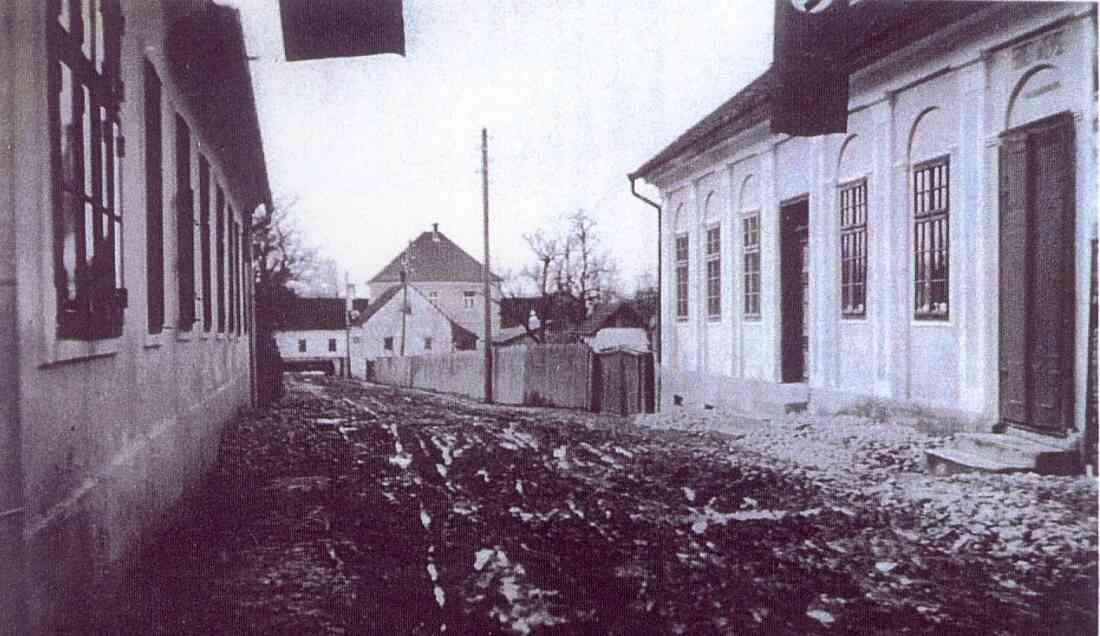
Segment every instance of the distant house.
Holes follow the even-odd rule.
[[[476,335],[450,318],[416,286],[409,284],[406,291],[404,286],[393,286],[371,302],[370,306],[353,323],[351,331],[352,371],[356,377],[367,377],[367,361],[383,357],[418,355],[476,349],[478,339]]]
[[[564,292],[557,292],[543,296],[502,298],[500,302],[501,314],[501,331],[496,335],[495,344],[506,346],[538,342],[545,343],[570,343],[577,342],[579,325],[583,322],[585,314],[583,302]]]
[[[274,334],[280,354],[288,370],[321,370],[342,375],[347,375],[347,358],[349,337],[346,300],[342,298],[297,298],[282,307]],[[368,306],[365,299],[355,299],[353,309],[363,312]]]
[[[438,224],[433,224],[432,231],[423,233],[368,282],[371,299],[380,298],[388,290],[401,285],[401,272],[407,271],[409,280],[431,303],[462,328],[476,334],[482,334],[484,317],[483,277],[482,264],[438,230]],[[496,334],[501,330],[500,305],[500,277],[491,274],[490,294],[492,302],[491,333]]]

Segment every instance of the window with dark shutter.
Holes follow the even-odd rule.
[[[949,185],[950,180],[948,159],[945,157],[917,165],[913,170],[914,262],[915,285],[914,296],[914,317],[920,320],[947,320],[949,316],[949,217],[950,206]]]
[[[226,229],[227,251],[226,249],[228,300],[227,311],[228,333],[236,333],[236,320],[237,316],[236,309],[237,290],[236,267],[236,255],[235,224],[233,220],[235,213],[233,206],[229,204],[226,219]]]
[[[148,331],[153,334],[162,332],[164,320],[164,264],[163,241],[163,169],[161,83],[152,64],[146,61],[144,68],[145,106],[145,164],[147,217],[146,221],[147,245],[147,299]]]
[[[676,317],[682,320],[687,319],[689,314],[689,237],[685,235],[675,237],[675,250],[676,266],[675,271],[676,297]]]
[[[210,214],[211,197],[210,192],[210,168],[206,158],[200,155],[199,162],[199,218],[201,273],[201,284],[203,323],[203,328],[205,332],[211,331],[213,324],[212,288],[211,271]]]
[[[225,196],[220,183],[216,188],[215,229],[215,264],[217,311],[217,330],[220,334],[225,332],[226,326],[227,299],[225,285]]]
[[[175,200],[177,219],[177,277],[179,322],[178,327],[181,331],[189,331],[195,321],[194,233],[193,194],[191,186],[191,141],[190,130],[184,119],[178,115],[175,119],[176,131],[176,183],[177,191]]]
[[[744,314],[746,318],[757,318],[761,317],[760,302],[760,236],[759,213],[755,213],[742,218],[743,234],[743,254],[744,266],[743,270],[744,284]]]
[[[863,179],[857,182],[842,186],[840,190],[840,236],[841,258],[841,313],[843,318],[863,318],[866,313],[867,230],[867,181]]]
[[[116,0],[53,1],[48,5],[50,9],[48,73],[51,87],[48,100],[51,154],[51,179],[54,213],[54,279],[57,301],[57,329],[60,338],[91,339],[120,336],[126,297],[122,284],[122,221],[121,188],[124,142],[121,135],[119,103],[123,94],[120,73],[120,49],[123,23]]]

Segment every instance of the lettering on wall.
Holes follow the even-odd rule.
[[[1061,29],[1045,34],[1019,45],[1012,49],[1013,66],[1017,69],[1021,69],[1033,63],[1051,59],[1060,55],[1064,52],[1064,33]]]

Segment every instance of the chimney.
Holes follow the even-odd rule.
[[[433,230],[432,230],[433,234],[432,238],[433,242],[439,242],[438,223],[432,223]]]

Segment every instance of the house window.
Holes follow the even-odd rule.
[[[707,229],[706,240],[706,270],[707,292],[707,311],[710,318],[718,318],[721,314],[721,277],[720,254],[720,226]]]
[[[303,353],[307,351],[307,341],[304,339],[298,339],[298,351]]]
[[[748,318],[759,318],[761,314],[760,303],[760,228],[759,213],[754,213],[742,219],[743,227],[744,251],[744,315]]]
[[[210,212],[210,169],[206,158],[200,155],[199,162],[199,217],[201,276],[203,324],[204,331],[209,332],[212,327],[212,294],[211,275]]]
[[[867,232],[867,183],[864,179],[854,183],[843,186],[840,191],[841,298],[842,316],[846,318],[861,318],[865,316],[866,308]]]
[[[237,275],[235,228],[234,218],[235,214],[233,206],[229,205],[227,209],[226,222],[226,233],[227,245],[226,250],[227,268],[227,320],[229,333],[236,333],[236,312],[237,290],[236,273]]]
[[[394,345],[394,337],[385,337],[383,341],[383,347],[385,351],[393,351]]]
[[[432,350],[432,338],[430,337],[425,337],[424,340],[424,349],[427,350]]]
[[[463,291],[464,299],[464,308],[469,310],[474,308],[475,304],[476,292],[474,291]]]
[[[337,352],[337,340],[334,338],[330,338],[328,341],[328,352]]]
[[[947,320],[949,312],[949,212],[950,208],[949,191],[949,165],[947,157],[916,165],[913,175],[914,253],[915,292],[914,297],[915,318],[923,320]]]
[[[361,337],[355,335],[352,339],[352,343],[357,345],[361,343]]]
[[[242,232],[240,223],[234,222],[235,269],[236,273],[235,280],[236,296],[235,309],[237,317],[236,324],[238,333],[244,332],[244,315],[243,308],[244,304],[245,284],[244,272],[246,271],[244,267],[245,263],[242,252]]]
[[[161,333],[164,320],[164,265],[163,242],[163,172],[161,83],[152,64],[146,61],[144,66],[145,94],[145,158],[147,214],[147,283],[148,329],[150,333]]]
[[[439,295],[438,291],[429,291],[427,295],[428,298],[433,301],[438,299],[438,295]]]
[[[217,316],[217,330],[220,334],[225,332],[226,320],[225,267],[225,197],[220,183],[216,188],[215,241]]]
[[[51,180],[54,210],[54,281],[56,293],[58,337],[90,339],[120,336],[126,297],[122,285],[122,222],[121,187],[123,147],[118,106],[122,93],[119,66],[122,25],[121,13],[115,0],[88,0],[78,3],[68,3],[63,12],[59,4],[52,4],[51,43],[48,70],[52,88],[48,100],[51,154]]]
[[[191,141],[190,130],[184,119],[177,114],[175,119],[176,129],[176,174],[177,256],[177,279],[179,311],[179,330],[189,331],[195,321],[194,233],[193,194],[191,186]]]
[[[689,305],[688,286],[689,266],[688,262],[689,248],[689,238],[685,235],[675,237],[675,245],[676,267],[675,273],[676,291],[676,318],[681,319],[687,319]]]

